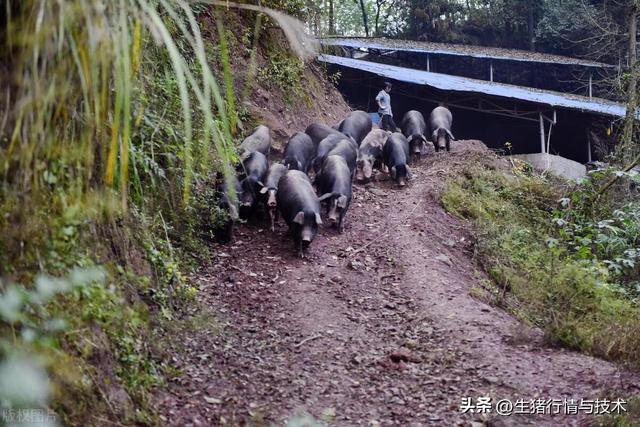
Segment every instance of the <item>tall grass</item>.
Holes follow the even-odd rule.
[[[188,230],[195,205],[209,207],[193,189],[216,171],[230,178],[236,156],[233,137],[238,123],[229,53],[221,39],[223,70],[212,70],[198,19],[189,2],[182,0],[7,0],[1,4],[11,13],[8,28],[0,28],[0,87],[3,91],[0,107],[0,299],[7,287],[5,280],[30,284],[39,272],[59,276],[78,265],[92,265],[106,260],[107,283],[54,303],[58,304],[28,313],[36,317],[51,309],[73,320],[63,346],[53,345],[52,352],[81,362],[68,364],[75,373],[85,370],[83,346],[89,330],[98,325],[110,340],[107,346],[119,362],[113,369],[131,396],[155,381],[155,363],[150,359],[146,334],[147,310],[130,301],[152,301],[167,318],[164,300],[171,300],[182,283],[169,236],[178,226]],[[80,413],[94,410],[84,389],[90,381],[95,392],[99,381],[82,379],[82,394],[67,393],[72,386],[60,384],[65,401]],[[153,284],[128,269],[131,249],[147,259],[138,263],[153,270]],[[47,352],[14,335],[10,344],[36,352]],[[256,8],[284,22],[302,29],[302,24],[268,9]],[[0,319],[0,338],[13,329]],[[65,369],[52,368],[54,381],[58,374],[64,375]],[[218,18],[219,34],[224,34],[221,14]],[[287,30],[295,41],[302,36]],[[9,354],[2,347],[0,360]],[[162,232],[152,228],[160,222]]]
[[[194,177],[194,143],[193,112],[203,116],[198,130],[205,152],[208,146],[219,160],[218,165],[226,175],[232,174],[230,164],[234,157],[232,140],[237,124],[232,77],[222,23],[218,18],[224,69],[224,97],[208,63],[197,20],[188,1],[117,0],[112,2],[101,0],[76,0],[42,1],[29,0],[20,3],[21,14],[13,19],[8,30],[14,49],[20,53],[15,71],[17,79],[13,128],[8,144],[0,145],[0,154],[5,160],[0,167],[5,186],[16,188],[25,193],[38,190],[54,180],[58,186],[67,186],[81,191],[102,185],[119,189],[123,210],[127,207],[131,159],[144,154],[143,147],[134,147],[135,118],[144,113],[137,97],[137,81],[149,37],[168,53],[178,87],[183,117],[183,144],[181,152],[175,154],[181,159],[183,203],[188,202]],[[298,31],[302,24],[278,12],[247,5],[210,1],[206,3],[262,10],[283,24],[295,50],[302,55],[309,55],[309,44]],[[190,66],[193,58],[198,67]]]
[[[132,147],[133,111],[137,107],[134,86],[139,72],[145,33],[167,50],[178,83],[184,123],[182,162],[182,184],[184,201],[188,201],[193,175],[192,159],[193,135],[192,107],[202,113],[205,141],[222,161],[220,165],[227,174],[232,172],[229,165],[232,158],[230,122],[217,82],[205,58],[202,38],[192,11],[186,2],[118,0],[114,2],[62,0],[57,2],[24,2],[20,21],[12,21],[10,32],[19,44],[17,111],[14,130],[8,147],[2,147],[2,154],[9,160],[0,166],[5,181],[25,192],[36,190],[55,174],[56,184],[82,189],[90,185],[116,187],[120,189],[122,205],[126,210]],[[191,56],[197,59],[202,79],[197,80],[187,64]],[[181,52],[176,45],[176,36],[188,42],[188,50]],[[171,34],[167,28],[168,19],[178,26],[179,34]],[[72,173],[59,176],[55,172],[61,164]]]

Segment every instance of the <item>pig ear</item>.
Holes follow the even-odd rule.
[[[260,181],[256,181],[256,182],[260,187],[264,187],[265,185]]]
[[[393,179],[394,178],[396,177],[396,166],[393,166],[390,171],[390,173]]]
[[[432,132],[431,137],[432,142],[435,144],[437,143],[437,137],[438,131],[437,129]]]
[[[305,212],[301,211],[294,217],[293,222],[302,225],[304,224],[304,213]]]
[[[265,186],[263,186],[260,191],[260,194],[264,194],[268,192],[269,189]]]
[[[343,195],[341,195],[337,200],[337,206],[344,209],[345,208],[347,207],[347,197]]]
[[[322,225],[322,221],[319,213],[315,213],[316,224],[320,225],[321,223]]]
[[[326,193],[319,197],[319,201],[321,202],[329,198],[334,194],[331,193]]]
[[[450,130],[446,129],[445,130],[446,132],[449,136],[451,140],[455,140],[455,138],[451,132]]]

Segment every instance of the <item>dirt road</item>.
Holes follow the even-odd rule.
[[[626,398],[640,393],[640,377],[604,361],[545,345],[541,332],[525,326],[506,313],[472,297],[483,276],[472,262],[472,243],[465,224],[445,213],[438,200],[443,170],[463,165],[470,153],[464,150],[432,157],[414,168],[412,181],[408,188],[396,189],[390,181],[378,181],[366,187],[357,185],[343,235],[325,227],[312,245],[308,259],[297,259],[283,223],[273,235],[264,223],[241,226],[234,245],[217,247],[216,255],[197,278],[201,296],[217,315],[217,332],[206,329],[176,344],[176,366],[185,374],[158,397],[163,420],[169,425],[281,425],[295,414],[307,413],[331,425],[468,425],[473,421],[495,425],[580,425],[592,418],[584,414],[577,416],[524,415],[504,417],[494,414],[462,413],[462,398],[492,397],[494,403],[499,400]]]

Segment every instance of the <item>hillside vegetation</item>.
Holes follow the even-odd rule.
[[[635,189],[629,190],[629,183],[621,184],[615,192],[602,196],[597,191],[607,174],[599,173],[578,185],[538,175],[521,163],[516,163],[510,168],[494,168],[490,159],[479,159],[448,185],[442,195],[442,203],[449,212],[471,221],[477,234],[475,257],[493,280],[483,284],[478,293],[481,297],[510,311],[531,324],[542,328],[552,341],[604,358],[620,360],[640,367],[640,259],[639,247],[640,207]]]
[[[336,91],[325,84],[323,70],[307,66],[291,52],[280,28],[265,15],[166,2],[114,2],[103,8],[99,2],[69,1],[57,2],[8,2],[10,26],[2,32],[2,62],[11,66],[2,70],[2,85],[8,96],[0,110],[0,172],[2,176],[0,204],[0,315],[2,372],[12,372],[5,380],[23,387],[2,388],[2,399],[17,409],[50,404],[66,425],[99,425],[107,420],[155,424],[148,393],[175,374],[164,351],[165,341],[175,339],[169,332],[213,323],[187,276],[208,255],[217,227],[226,215],[216,205],[216,175],[232,173],[229,165],[236,159],[234,144],[257,123],[271,123],[280,142],[292,128],[305,125],[317,116],[332,121],[348,109]],[[47,387],[45,371],[53,382]]]

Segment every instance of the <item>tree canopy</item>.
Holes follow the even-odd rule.
[[[316,14],[314,32],[325,35],[402,37],[409,39],[517,48],[574,56],[580,56],[615,63],[626,57],[629,13],[634,2],[630,0],[367,0],[320,0],[316,2],[308,2],[308,10]]]

